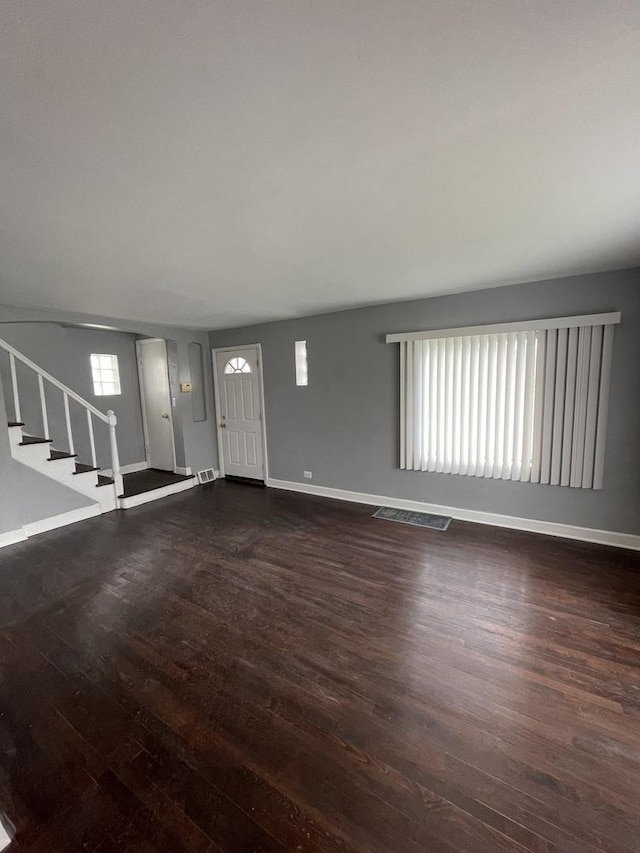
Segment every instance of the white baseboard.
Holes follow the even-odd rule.
[[[27,540],[27,535],[22,527],[15,530],[0,533],[0,548],[21,542]]]
[[[175,473],[180,474],[184,476],[192,476],[192,470],[191,466],[183,467],[176,466],[174,469]]]
[[[145,470],[149,467],[147,461],[134,463],[121,466],[121,473],[122,475]],[[112,469],[100,469],[99,473],[104,476],[111,477],[113,476]]]
[[[291,481],[287,481],[268,478],[265,484],[269,487],[351,502],[445,515],[465,521],[547,535],[635,550],[640,550],[640,536],[619,532],[602,530],[486,512],[431,504],[416,501],[363,493]]]
[[[197,485],[198,481],[197,477],[193,477],[192,479],[172,484],[136,495],[128,497],[119,498],[118,504],[120,509],[128,509],[190,489]]]
[[[34,522],[25,524],[22,526],[27,537],[35,535],[100,515],[101,511],[99,504],[93,504],[88,506],[77,509]]]

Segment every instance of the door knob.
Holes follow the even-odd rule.
[[[169,414],[167,413],[163,413],[161,417],[165,419],[169,419]]]
[[[227,428],[227,427],[226,423],[221,423],[220,426],[222,428]]]

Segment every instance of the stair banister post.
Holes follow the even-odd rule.
[[[123,492],[123,481],[121,471],[117,444],[116,431],[117,418],[113,410],[108,410],[107,413],[109,433],[111,457],[112,469],[112,476],[114,483],[115,494],[117,499]]]
[[[14,413],[15,421],[18,422],[21,420],[21,415],[16,368],[14,353],[9,351],[11,377],[14,402]]]

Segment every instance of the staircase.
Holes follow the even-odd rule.
[[[114,511],[120,504],[120,496],[124,491],[119,459],[116,432],[117,418],[112,410],[103,413],[6,342],[0,338],[0,348],[8,353],[12,388],[14,420],[9,421],[8,425],[11,453],[14,459],[96,502],[102,512]],[[32,434],[34,427],[27,432],[21,418],[20,394],[18,380],[17,361],[37,375],[41,412],[41,421],[38,425],[38,434]],[[62,394],[66,427],[66,445],[68,449],[64,451],[55,449],[54,440],[49,433],[49,421],[46,388]],[[71,404],[82,407],[86,413],[85,428],[88,434],[91,459],[79,461],[76,453],[70,408]],[[111,476],[100,475],[97,463],[94,426],[108,431],[111,465]]]
[[[12,457],[21,463],[45,475],[99,503],[101,512],[107,512],[117,508],[118,502],[113,478],[100,475],[97,467],[75,461],[77,455],[55,450],[52,446],[52,439],[24,434],[24,424],[10,421],[8,425]]]

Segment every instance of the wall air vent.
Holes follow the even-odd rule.
[[[212,482],[216,479],[216,475],[213,469],[205,469],[197,473],[200,484],[206,484]]]

